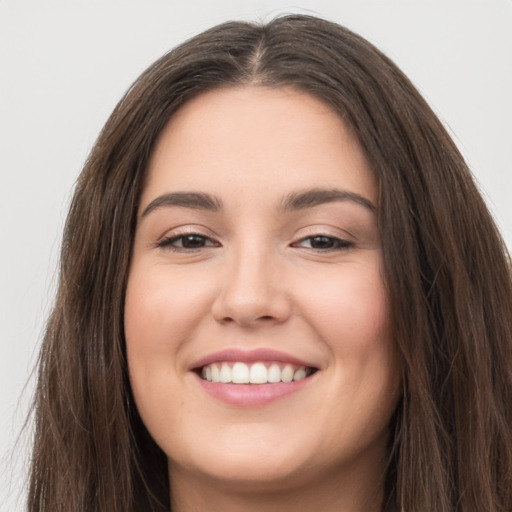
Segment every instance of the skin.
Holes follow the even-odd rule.
[[[182,107],[163,131],[154,149],[141,199],[126,296],[125,327],[130,379],[139,413],[152,436],[168,457],[173,511],[266,511],[270,510],[375,511],[381,507],[389,422],[398,397],[400,375],[395,348],[389,334],[389,306],[382,274],[382,256],[376,214],[364,201],[377,206],[378,185],[356,139],[337,114],[319,100],[290,88],[274,89],[252,86],[217,90],[199,96]],[[242,349],[273,348],[313,364],[318,370],[297,392],[260,407],[237,407],[218,401],[204,391],[189,365],[204,356],[228,348]],[[338,189],[360,195],[364,200],[330,200],[312,206],[282,211],[283,197],[313,189]],[[154,200],[172,192],[196,192],[214,195],[223,206],[215,212],[181,205],[155,205]],[[184,238],[172,238],[192,233],[199,235],[194,248],[183,247]]]

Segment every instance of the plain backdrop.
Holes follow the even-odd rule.
[[[0,0],[0,451],[0,512],[14,512],[23,509],[23,479],[27,464],[28,434],[15,443],[26,415],[34,383],[30,378],[45,321],[53,299],[61,231],[74,182],[102,125],[126,89],[150,63],[177,44],[208,27],[229,19],[267,20],[281,13],[298,12],[320,15],[345,25],[375,43],[406,72],[445,123],[470,165],[508,244],[512,248],[512,207],[509,197],[512,191],[512,0],[306,0],[293,2],[253,0],[180,1],[164,0]]]

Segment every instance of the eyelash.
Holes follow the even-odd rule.
[[[221,245],[217,242],[213,241],[210,237],[196,233],[190,232],[192,233],[184,233],[177,235],[166,237],[159,241],[156,245],[160,248],[168,249],[175,252],[187,252],[196,251],[204,248],[205,247],[217,247]],[[181,247],[172,245],[178,241],[182,242],[187,238],[194,238],[198,238],[203,241],[212,241],[213,243],[209,245],[202,245],[198,247]]]
[[[156,244],[157,247],[176,252],[194,252],[207,247],[218,247],[221,245],[209,237],[198,233],[185,233],[164,238]],[[291,247],[300,247],[301,244],[309,240],[311,245],[308,248],[318,252],[329,252],[346,250],[353,247],[354,243],[337,237],[321,234],[316,235],[307,236],[292,244]],[[183,247],[183,243],[186,238],[196,238],[196,241],[202,242],[203,245],[192,247]],[[314,239],[317,243],[324,244],[324,247],[312,247]],[[181,241],[182,246],[173,246],[177,241]],[[206,246],[207,241],[213,242]],[[330,245],[330,247],[326,247],[325,244]]]
[[[296,247],[300,244],[304,242],[309,240],[310,244],[314,239],[321,244],[324,243],[331,244],[331,247],[309,247],[310,249],[321,252],[326,252],[346,250],[352,248],[354,245],[354,243],[347,240],[332,236],[320,234],[305,237],[298,241],[292,244],[292,247]]]

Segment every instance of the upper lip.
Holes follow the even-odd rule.
[[[272,349],[261,348],[250,350],[246,350],[234,348],[223,350],[209,354],[194,362],[189,366],[189,370],[196,370],[210,364],[217,362],[242,362],[246,363],[255,362],[273,361],[300,366],[315,368],[315,365],[280,351]]]

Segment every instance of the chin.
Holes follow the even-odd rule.
[[[176,464],[180,464],[180,469],[190,475],[195,474],[197,478],[213,482],[217,485],[241,490],[282,490],[288,486],[292,486],[298,480],[305,479],[310,470],[309,462],[303,450],[298,450],[295,443],[287,444],[284,439],[275,439],[269,440],[267,436],[257,435],[250,436],[246,434],[245,438],[239,438],[228,436],[229,443],[216,442],[214,446],[210,439],[203,444],[195,444],[194,449],[188,451],[188,460],[178,461],[170,459],[169,464],[170,469],[178,469]]]

